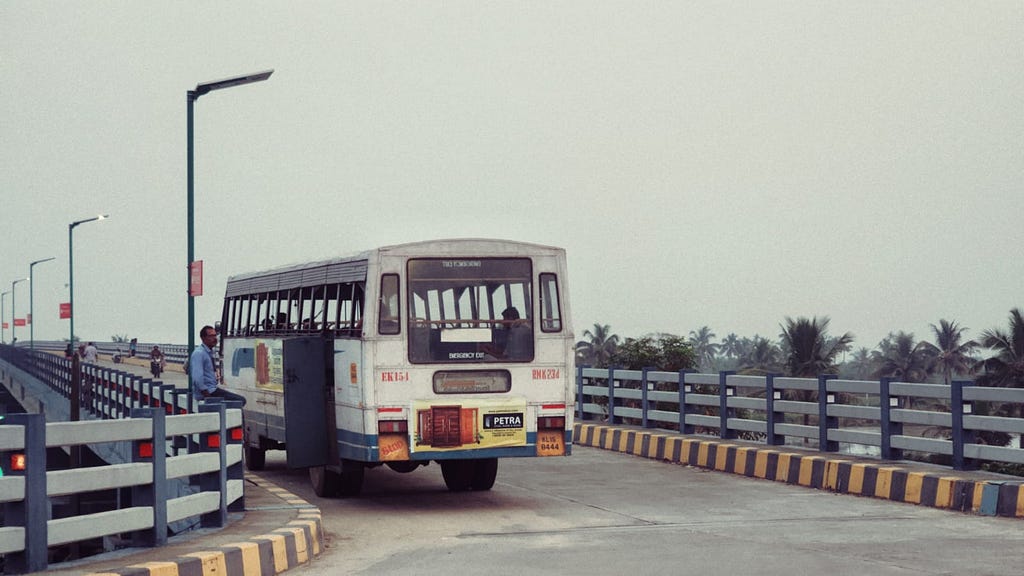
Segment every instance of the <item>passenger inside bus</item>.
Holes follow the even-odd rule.
[[[530,343],[532,335],[528,321],[521,319],[518,309],[514,307],[510,307],[501,312],[505,323],[505,329],[507,333],[503,356],[505,359],[526,359],[532,356]]]
[[[502,313],[503,320],[496,326],[493,332],[493,344],[483,345],[484,352],[495,359],[516,360],[526,360],[532,357],[531,339],[532,335],[528,321],[521,318],[518,309],[514,307],[508,307]]]

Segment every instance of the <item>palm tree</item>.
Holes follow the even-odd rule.
[[[1019,307],[1010,311],[1010,325],[1008,333],[997,329],[986,330],[981,335],[981,345],[993,351],[995,355],[978,362],[976,367],[983,372],[977,379],[978,385],[1005,387],[1024,388],[1024,318]]]
[[[790,375],[796,377],[814,377],[822,374],[836,372],[836,359],[840,353],[848,349],[849,344],[853,341],[853,336],[848,332],[836,338],[828,337],[827,329],[830,321],[827,317],[807,319],[801,316],[795,320],[787,317],[785,326],[781,326],[783,331],[780,336],[788,352],[785,362],[785,367]]]
[[[753,339],[743,338],[740,343],[741,350],[738,360],[739,370],[744,373],[766,373],[779,371],[781,367],[781,352],[777,344],[766,338],[755,335]]]
[[[586,340],[579,341],[576,345],[577,362],[582,365],[591,365],[597,367],[607,367],[619,344],[620,340],[619,336],[611,333],[610,325],[595,324],[592,330],[584,330],[583,335]]]
[[[935,343],[921,342],[920,346],[932,361],[931,372],[942,372],[945,385],[950,385],[954,375],[970,373],[975,363],[973,356],[974,351],[978,348],[978,344],[972,340],[961,342],[966,328],[957,325],[956,321],[949,321],[941,319],[938,327],[934,324],[930,325],[935,335]]]
[[[741,347],[741,342],[735,333],[729,333],[722,341],[719,345],[719,352],[727,358],[739,358]]]
[[[849,362],[847,363],[849,371],[853,379],[862,380],[867,379],[873,370],[873,365],[871,355],[871,351],[865,347],[861,347],[854,352]]]
[[[921,343],[916,343],[913,334],[900,331],[887,337],[880,342],[877,350],[873,352],[872,356],[878,367],[872,377],[887,377],[906,382],[924,382],[930,373],[930,356]]]
[[[815,318],[798,317],[795,321],[787,316],[780,337],[786,350],[785,367],[789,375],[796,377],[815,377],[822,374],[837,372],[836,359],[848,346],[853,340],[853,336],[847,332],[836,338],[829,337],[827,329],[830,321],[829,317]],[[817,392],[804,390],[790,391],[789,396],[796,401],[812,402]],[[810,419],[808,414],[803,414],[803,425],[809,425]]]
[[[697,357],[699,366],[702,371],[709,371],[714,369],[714,360],[718,351],[718,345],[713,343],[713,340],[716,336],[708,326],[704,326],[695,332],[690,330],[689,337],[689,341]]]

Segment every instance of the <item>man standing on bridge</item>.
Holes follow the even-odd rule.
[[[213,396],[225,399],[238,401],[245,405],[245,398],[222,388],[218,387],[214,363],[213,349],[217,344],[217,332],[212,326],[206,325],[201,329],[199,334],[202,344],[194,349],[189,360],[189,369],[193,384],[193,398],[200,400]]]

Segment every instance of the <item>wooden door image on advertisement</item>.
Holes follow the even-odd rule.
[[[461,410],[460,419],[460,444],[464,445],[476,443],[476,438],[477,432],[476,427],[478,408],[465,408]]]
[[[432,420],[431,427],[432,440],[430,445],[433,447],[453,447],[461,445],[461,406],[438,406],[431,409],[432,414],[431,419]]]
[[[417,443],[421,445],[428,445],[432,447],[443,448],[457,447],[466,444],[476,443],[477,429],[476,421],[478,412],[478,408],[463,408],[459,406],[435,406],[429,409],[417,410],[417,421],[419,436]]]

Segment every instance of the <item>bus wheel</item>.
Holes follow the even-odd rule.
[[[266,451],[260,448],[246,445],[245,450],[245,462],[247,470],[256,471],[260,471],[264,469],[265,465],[265,459]]]
[[[309,478],[315,494],[319,497],[332,497],[338,494],[340,488],[341,480],[340,476],[335,472],[330,470],[324,466],[314,466],[309,468]]]
[[[440,462],[443,476],[446,485],[450,491],[457,492],[462,492],[470,489],[474,480],[475,470],[474,461],[468,460],[448,460]]]
[[[496,477],[498,466],[498,458],[488,458],[486,459],[480,459],[472,461],[473,465],[472,489],[478,491],[485,491],[489,490],[493,487]]]
[[[365,467],[361,462],[351,460],[343,459],[341,465],[341,472],[339,476],[338,487],[338,491],[342,497],[353,497],[360,494],[363,483]]]

